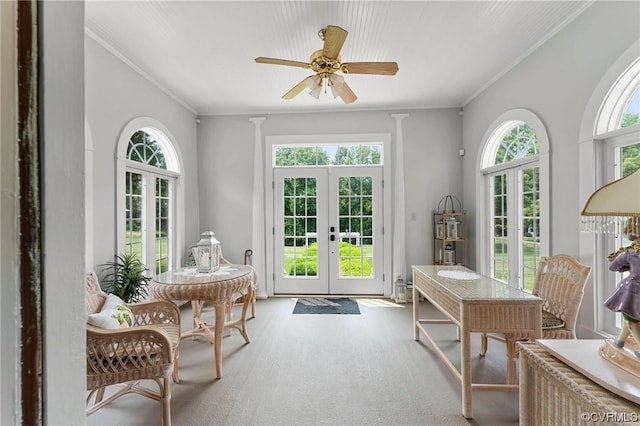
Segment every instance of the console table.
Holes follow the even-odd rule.
[[[246,315],[248,307],[253,295],[253,285],[254,270],[251,266],[230,264],[221,266],[219,271],[211,273],[197,273],[194,268],[165,272],[153,278],[149,285],[151,297],[177,301],[182,300],[192,300],[194,329],[181,334],[181,338],[202,335],[208,339],[214,346],[214,355],[217,378],[222,378],[222,359],[221,350],[223,329],[230,327],[238,329],[246,342],[250,342],[246,329]],[[209,302],[214,305],[215,323],[209,324],[201,318],[201,313],[204,302]],[[234,301],[245,294],[241,317],[232,321],[227,314],[233,306]]]
[[[515,376],[515,360],[507,360],[507,384],[484,384],[472,383],[470,333],[475,332],[487,332],[528,334],[533,338],[541,338],[541,307],[543,300],[530,294],[488,277],[480,275],[462,266],[425,265],[427,266],[412,266],[413,274],[413,290],[414,330],[415,341],[419,341],[421,331],[431,344],[442,361],[461,383],[462,391],[462,412],[465,418],[472,418],[472,390],[495,391],[516,391],[520,389],[511,376]],[[455,324],[459,330],[461,345],[461,371],[449,360],[429,334],[423,324]],[[420,318],[419,303],[419,295],[423,296],[449,319],[430,319]]]
[[[563,425],[609,424],[640,425],[640,406],[596,383],[598,381],[609,387],[613,386],[620,387],[623,393],[640,391],[640,381],[617,367],[609,364],[600,355],[598,349],[603,340],[540,340],[536,342],[516,342],[520,357],[520,426]],[[581,374],[580,370],[595,373],[602,378],[595,381]]]

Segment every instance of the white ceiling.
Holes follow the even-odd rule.
[[[367,110],[380,109],[390,110],[462,106],[589,6],[590,1],[323,1],[108,1],[86,0],[86,33],[198,115]],[[316,33],[328,25],[340,26],[349,32],[341,54],[344,62],[394,61],[400,65],[396,76],[346,74],[345,79],[359,99],[348,106],[333,98],[330,91],[317,100],[308,95],[306,90],[292,100],[282,100],[281,96],[312,72],[306,69],[255,63],[254,58],[261,56],[307,62],[311,53],[322,48],[323,43]]]

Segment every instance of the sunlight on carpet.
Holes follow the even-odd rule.
[[[407,304],[400,304],[396,303],[389,299],[377,298],[359,298],[355,300],[359,303],[359,305],[370,307],[400,308],[407,307]]]

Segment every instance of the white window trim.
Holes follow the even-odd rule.
[[[178,269],[182,261],[181,247],[183,246],[184,232],[184,195],[183,180],[180,173],[184,168],[183,161],[174,136],[161,122],[149,117],[137,117],[128,122],[121,131],[118,141],[116,155],[116,244],[117,254],[125,251],[125,240],[123,231],[125,227],[125,174],[128,168],[135,168],[149,172],[149,168],[153,169],[152,173],[158,174],[158,168],[146,166],[141,163],[131,161],[127,159],[127,148],[131,137],[136,131],[141,130],[153,135],[165,153],[165,158],[167,165],[166,176],[175,178],[174,185],[175,209],[174,213],[175,223],[173,227],[174,231],[174,239],[171,249],[174,254],[170,269]],[[168,139],[169,144],[163,142]]]
[[[640,56],[627,67],[627,68],[613,84],[602,102],[601,108],[596,119],[594,133],[596,135],[601,135],[619,128],[619,124],[629,99],[640,85]]]
[[[550,148],[547,130],[540,118],[530,110],[524,109],[513,109],[502,114],[490,125],[482,140],[482,149],[478,152],[477,165],[478,174],[482,177],[476,180],[477,203],[476,208],[476,227],[477,231],[476,250],[476,265],[479,265],[479,272],[484,275],[490,275],[492,266],[490,260],[491,241],[489,241],[489,231],[486,225],[489,218],[489,207],[490,203],[486,180],[488,177],[484,176],[484,168],[492,172],[496,171],[488,162],[490,158],[495,158],[495,151],[492,157],[491,153],[496,150],[490,143],[498,133],[503,132],[506,124],[510,125],[515,121],[521,121],[530,125],[535,132],[538,142],[538,153],[537,158],[540,176],[540,256],[548,256],[550,252]],[[525,159],[512,163],[520,166],[534,161],[535,157],[530,160]]]
[[[623,135],[636,131],[636,127],[608,131],[614,122],[616,127],[624,108],[624,102],[619,102],[619,96],[628,93],[623,99],[627,99],[632,89],[629,85],[633,78],[623,76],[639,64],[640,39],[635,42],[613,62],[594,89],[583,113],[578,144],[579,174],[578,186],[579,192],[579,209],[580,211],[592,193],[607,182],[604,165],[604,148],[601,142],[606,137]],[[586,286],[583,306],[590,306],[580,315],[577,333],[581,338],[596,338],[611,337],[603,321],[604,307],[600,301],[603,286],[599,284],[605,282],[608,269],[603,267],[602,259],[606,258],[604,236],[592,233],[581,232],[579,239],[579,254],[581,262],[592,266],[592,272]],[[618,82],[622,88],[614,89]]]

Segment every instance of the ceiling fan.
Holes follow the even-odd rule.
[[[324,42],[323,49],[315,51],[310,57],[310,63],[297,61],[260,57],[256,58],[255,62],[262,63],[297,67],[314,70],[315,74],[307,77],[283,95],[282,99],[292,99],[306,88],[311,89],[310,94],[317,99],[322,89],[324,81],[331,88],[334,98],[340,96],[346,104],[356,101],[357,97],[338,72],[345,74],[362,74],[395,75],[398,70],[397,62],[357,62],[343,63],[340,54],[343,45],[349,32],[337,26],[328,26],[319,31],[318,35]]]

